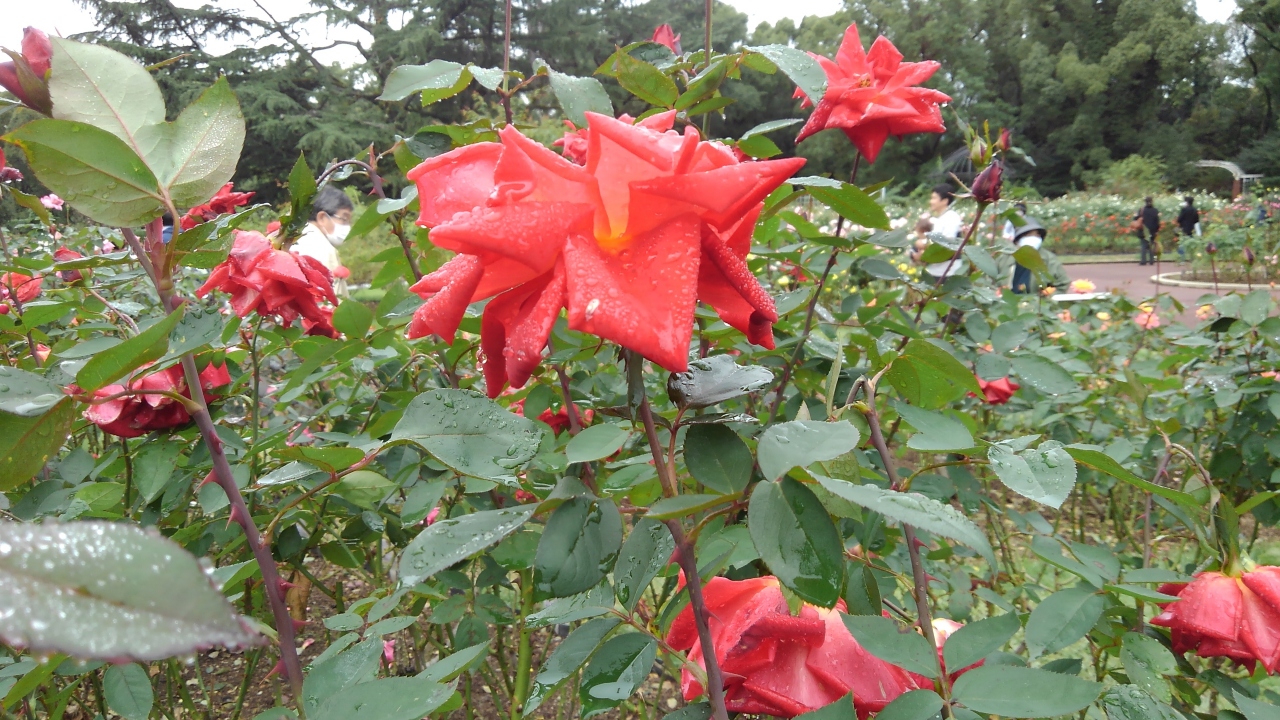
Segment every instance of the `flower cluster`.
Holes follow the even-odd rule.
[[[683,134],[673,131],[674,110],[637,125],[588,112],[585,166],[577,165],[508,126],[500,131],[501,142],[472,144],[425,161],[406,175],[418,185],[421,208],[418,224],[431,228],[433,244],[460,254],[411,288],[426,300],[408,327],[410,339],[432,334],[452,340],[469,303],[491,297],[482,317],[481,341],[487,390],[495,398],[507,384],[521,388],[540,362],[553,322],[567,307],[569,328],[611,340],[676,373],[687,368],[695,304],[703,300],[755,344],[773,348],[772,325],[778,316],[772,300],[744,262],[763,199],[803,165],[803,158],[741,163],[723,144],[702,141],[692,125]]]
[[[233,192],[233,183],[226,183],[207,203],[191,208],[180,220],[179,226],[182,231],[190,230],[198,225],[216,218],[221,215],[233,212],[236,207],[246,205],[256,193],[252,192]]]
[[[1195,651],[1200,657],[1228,657],[1250,666],[1259,661],[1270,674],[1280,668],[1280,567],[1261,566],[1236,578],[1216,572],[1202,572],[1186,585],[1171,584],[1160,587],[1160,592],[1178,596],[1178,600],[1165,606],[1162,613],[1150,622],[1154,625],[1170,628],[1174,652]]]
[[[124,385],[112,384],[94,391],[84,417],[105,432],[123,438],[137,437],[153,431],[182,427],[191,421],[189,411],[183,403],[163,393],[174,393],[190,400],[191,396],[181,365],[174,365],[156,372],[134,377]],[[202,389],[206,391],[231,383],[227,366],[210,364],[199,375]],[[78,393],[79,389],[72,386],[69,391]]]
[[[260,233],[248,231],[236,231],[234,243],[227,260],[215,267],[207,280],[197,291],[197,297],[204,297],[214,289],[230,294],[232,310],[242,318],[255,311],[261,316],[273,316],[281,326],[288,326],[301,316],[304,330],[309,334],[334,337],[338,335],[332,324],[332,308],[321,307],[320,302],[337,303],[329,271],[314,258],[274,249],[269,240]]]
[[[729,711],[789,718],[827,705],[852,692],[859,717],[879,711],[900,694],[917,689],[917,683],[908,671],[874,657],[857,643],[841,620],[842,602],[831,610],[805,605],[797,617],[791,614],[776,577],[764,577],[740,581],[716,577],[704,586],[703,593],[711,619],[711,634],[719,663],[724,675],[726,707]],[[706,667],[691,610],[686,607],[672,624],[667,640],[673,649],[689,651],[689,660]],[[687,700],[696,699],[704,689],[687,668],[682,673],[682,693]]]
[[[827,89],[797,137],[798,142],[824,129],[841,128],[868,162],[874,162],[887,137],[923,132],[940,133],[945,131],[939,104],[949,102],[951,98],[942,92],[917,86],[930,78],[941,67],[937,61],[902,62],[903,56],[886,37],[877,37],[869,51],[864,51],[856,25],[849,25],[834,60],[812,54],[826,73]],[[797,88],[795,95],[806,107],[814,101]]]

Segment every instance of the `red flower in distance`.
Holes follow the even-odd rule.
[[[87,270],[66,270],[64,271],[57,271],[56,275],[63,282],[68,284],[77,282],[83,279],[90,272]],[[60,263],[82,258],[85,256],[78,252],[63,246],[54,251],[54,260]]]
[[[834,61],[811,53],[827,74],[827,89],[797,137],[797,142],[827,128],[841,128],[868,162],[874,162],[887,137],[925,132],[940,133],[945,131],[938,103],[950,102],[950,97],[938,91],[917,86],[932,76],[941,65],[936,61],[902,62],[903,56],[886,37],[877,37],[869,52],[864,52],[856,25],[849,25]],[[808,106],[813,101],[797,88],[795,96],[804,99],[803,105]]]
[[[613,341],[676,373],[686,369],[696,301],[701,300],[714,307],[726,323],[745,332],[750,342],[773,348],[772,323],[778,318],[772,300],[744,263],[762,200],[805,162],[801,158],[742,163],[722,144],[702,141],[692,126],[682,135],[671,130],[675,112],[666,112],[638,126],[588,112],[586,166],[578,166],[508,126],[501,131],[501,143],[479,143],[427,160],[407,174],[420,190],[420,224],[432,228],[432,242],[460,254],[411,288],[426,300],[409,326],[410,339],[433,333],[451,340],[469,303],[493,296],[483,313],[481,337],[488,394],[496,397],[506,384],[521,388],[539,362],[551,328],[561,309],[567,307],[569,328]]]
[[[41,276],[32,276],[16,272],[0,273],[0,302],[7,306],[12,306],[14,299],[23,304],[33,301],[40,293],[43,280]]]
[[[51,108],[47,84],[47,77],[51,67],[52,48],[48,37],[44,32],[33,27],[26,27],[24,31],[21,54],[11,54],[12,61],[0,63],[0,86],[7,90],[26,106],[44,114],[50,114]]]
[[[702,588],[711,619],[711,632],[718,660],[724,674],[726,706],[729,711],[789,718],[828,705],[852,691],[859,717],[879,711],[899,695],[919,687],[907,671],[876,658],[858,645],[842,621],[843,601],[831,610],[804,605],[798,617],[792,616],[775,577],[762,577],[738,582],[716,576]],[[675,650],[689,650],[689,659],[705,667],[691,608],[686,607],[673,622],[666,640]],[[687,668],[682,674],[682,692],[687,701],[705,692]]]
[[[22,173],[16,168],[7,165],[7,161],[4,152],[0,148],[0,182],[12,182],[21,181],[23,177]]]
[[[556,436],[572,427],[567,407],[562,407],[554,413],[551,408],[544,409],[536,419],[550,426]],[[593,419],[594,413],[592,409],[582,409],[577,409],[580,422],[583,426],[589,425]],[[511,404],[508,410],[523,417],[524,413],[524,398]]]
[[[206,203],[192,208],[180,219],[180,227],[182,231],[190,230],[200,224],[216,218],[221,215],[233,212],[235,208],[248,204],[255,192],[232,192],[233,183],[227,183]]]
[[[1001,405],[1008,402],[1021,386],[1013,382],[1007,376],[993,381],[988,381],[978,378],[978,383],[985,396],[985,402],[992,405]]]
[[[1170,628],[1174,652],[1193,651],[1201,657],[1229,657],[1252,668],[1255,661],[1260,662],[1269,674],[1280,668],[1280,567],[1261,566],[1236,578],[1216,572],[1200,572],[1188,585],[1162,585],[1160,592],[1179,596],[1178,600],[1165,606],[1163,612],[1150,622],[1154,625]]]
[[[671,25],[665,23],[655,28],[651,41],[665,46],[677,55],[682,54],[681,43],[681,36],[675,33]]]
[[[290,326],[299,316],[307,334],[334,337],[339,336],[332,324],[332,310],[318,305],[324,300],[337,304],[329,271],[313,258],[275,249],[260,232],[236,231],[235,240],[227,260],[215,267],[206,281],[197,291],[197,297],[204,297],[214,289],[231,294],[231,308],[242,318],[255,311],[261,316],[273,316],[281,326]]]
[[[154,393],[161,391],[173,392],[187,398],[191,397],[181,365],[174,365],[158,372],[132,378],[127,385],[113,384],[97,390],[93,395],[94,399],[108,398],[131,391],[151,391],[139,394],[117,397],[90,406],[82,415],[107,433],[126,438],[141,436],[149,432],[183,426],[190,422],[190,415],[185,406],[173,398]],[[210,364],[199,374],[202,389],[206,391],[231,383],[226,364],[218,366]]]

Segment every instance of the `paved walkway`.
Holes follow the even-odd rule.
[[[1066,271],[1072,279],[1087,279],[1095,283],[1098,291],[1106,291],[1125,295],[1135,302],[1157,295],[1157,288],[1151,279],[1156,273],[1156,266],[1141,266],[1136,263],[1066,264]],[[1172,286],[1163,283],[1158,290],[1161,294],[1171,295],[1186,307],[1184,313],[1175,319],[1189,325],[1197,323],[1194,313],[1197,306],[1196,302],[1202,295],[1214,293],[1211,289]],[[1162,263],[1159,267],[1162,273],[1176,272],[1181,267],[1175,263]],[[1280,300],[1280,287],[1272,290],[1273,296]],[[1230,291],[1223,289],[1222,295]]]

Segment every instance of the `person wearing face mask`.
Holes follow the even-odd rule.
[[[337,250],[350,233],[354,206],[350,199],[340,190],[328,184],[318,192],[313,201],[310,220],[301,235],[291,248],[293,252],[315,258],[328,268],[333,279],[335,293],[342,298],[347,295],[346,279],[351,273],[342,265]]]

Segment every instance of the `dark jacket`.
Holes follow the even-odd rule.
[[[1177,220],[1178,225],[1184,235],[1193,235],[1196,225],[1200,219],[1200,215],[1197,209],[1190,205],[1184,205],[1181,210]]]
[[[1160,225],[1160,221],[1158,212],[1154,206],[1145,206],[1145,204],[1134,218],[1141,219],[1143,227],[1153,236],[1159,229]]]

